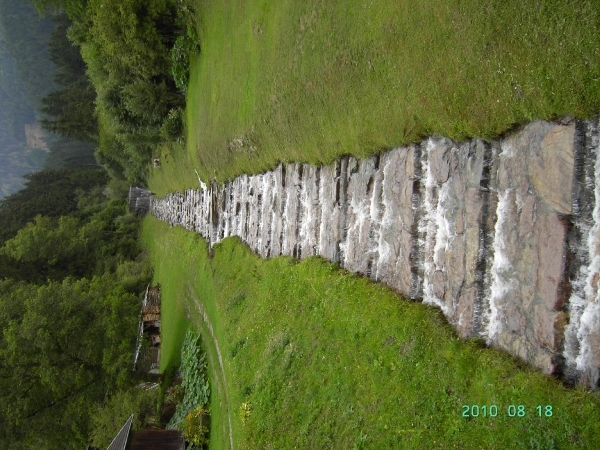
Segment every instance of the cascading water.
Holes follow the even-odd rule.
[[[600,276],[600,150],[598,135],[598,123],[593,120],[583,125],[585,129],[582,138],[580,153],[580,171],[577,188],[573,196],[574,227],[577,233],[577,246],[574,250],[574,258],[578,266],[571,283],[572,289],[568,307],[570,320],[565,329],[565,338],[564,351],[566,378],[574,382],[582,374],[591,380],[599,380],[600,361],[592,349],[600,344],[600,304],[598,296],[598,280]]]
[[[505,235],[511,226],[507,219],[511,191],[508,189],[500,194],[497,209],[497,217],[495,229],[495,237],[493,245],[494,253],[493,263],[491,269],[491,285],[489,303],[489,311],[486,318],[487,326],[485,334],[489,343],[493,342],[502,330],[502,299],[509,293],[512,288],[510,278],[512,267],[508,259],[505,254]]]
[[[577,175],[579,155],[573,148],[573,123],[534,122],[506,139],[484,144],[478,139],[458,145],[445,138],[433,138],[406,148],[398,148],[374,158],[359,160],[347,156],[328,166],[315,167],[305,164],[280,165],[273,171],[258,175],[243,175],[221,186],[201,184],[199,189],[151,200],[151,213],[172,225],[179,225],[202,234],[212,245],[229,236],[237,236],[263,257],[286,255],[302,258],[317,255],[340,264],[345,268],[383,282],[408,297],[439,307],[463,337],[476,336],[521,357],[549,373],[555,373],[559,355],[566,363],[567,370],[582,383],[596,388],[600,374],[600,170],[597,120],[586,122],[585,154],[588,162],[586,177]],[[572,186],[574,174],[583,189],[573,193],[580,199],[571,206],[564,201],[564,186]],[[563,278],[569,286],[570,298],[564,298]],[[582,210],[581,201],[594,204]]]
[[[445,271],[444,258],[449,236],[449,224],[446,218],[446,205],[450,187],[450,183],[445,183],[440,187],[434,177],[432,169],[432,157],[438,146],[444,144],[429,138],[422,161],[425,192],[423,204],[424,214],[419,229],[420,233],[425,236],[423,248],[425,259],[423,263],[423,302],[440,307],[447,317],[451,315],[451,311],[440,296],[435,292],[432,280],[436,273]]]

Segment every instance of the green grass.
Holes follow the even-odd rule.
[[[191,188],[197,189],[199,186],[198,176],[194,170],[194,165],[188,161],[185,150],[181,144],[174,142],[170,142],[159,146],[155,150],[154,157],[160,158],[160,169],[150,168],[150,173],[149,186],[152,192],[160,196],[173,192]],[[208,180],[204,177],[204,181]]]
[[[148,184],[157,195],[199,186],[195,169],[205,181],[267,170],[281,161],[328,162],[342,154],[368,155],[436,133],[458,140],[473,136],[493,138],[521,122],[564,115],[587,116],[600,110],[600,10],[595,1],[418,1],[323,2],[282,0],[278,2],[233,0],[226,2],[201,2],[198,7],[202,53],[192,64],[186,114],[186,145],[170,144],[159,148],[162,169],[153,170]],[[230,428],[236,448],[489,448],[596,448],[600,445],[599,394],[568,388],[501,352],[459,339],[438,310],[403,300],[386,288],[341,271],[317,258],[298,263],[288,258],[259,259],[234,238],[215,246],[213,257],[201,237],[146,218],[142,238],[154,257],[155,279],[163,285],[163,369],[177,363],[179,348],[189,321],[202,333],[210,365],[211,399],[211,449],[229,448]],[[498,417],[462,418],[462,405],[498,405]],[[527,416],[510,418],[505,412],[510,404],[526,406]],[[553,405],[553,417],[536,417],[536,405]]]
[[[192,62],[187,111],[187,151],[183,157],[206,179],[225,179],[239,174],[265,171],[280,161],[328,162],[343,153],[363,156],[417,140],[421,136],[437,133],[459,140],[471,136],[491,138],[521,122],[570,114],[583,117],[600,110],[600,9],[595,1],[522,0],[518,1],[494,0],[484,3],[475,0],[367,1],[340,0],[335,2],[282,0],[278,2],[233,0],[225,2],[199,2],[201,55]]]
[[[211,448],[229,448],[228,412],[236,448],[400,448],[413,449],[434,448],[487,449],[510,448],[597,448],[600,443],[600,394],[564,388],[559,382],[523,365],[504,353],[483,347],[479,342],[460,340],[438,310],[399,298],[395,293],[380,285],[344,272],[316,257],[299,262],[284,257],[262,260],[236,239],[229,238],[215,246],[212,257],[199,235],[172,227],[149,217],[144,220],[144,234],[155,262],[160,262],[154,277],[163,285],[163,304],[189,310],[192,322],[202,333],[209,357],[212,394]],[[495,405],[499,408],[498,417],[462,418],[462,405]],[[526,417],[508,417],[506,410],[510,404],[526,406]],[[552,405],[553,417],[537,417],[536,405]],[[221,374],[213,335],[221,351],[224,370]],[[207,320],[198,313],[195,303],[201,304]]]
[[[196,310],[194,299],[200,299],[207,307],[207,315],[214,320],[214,303],[213,280],[210,262],[207,257],[208,249],[204,240],[198,235],[172,230],[152,218],[148,218],[143,222],[142,233],[143,243],[150,251],[154,265],[154,282],[160,282],[162,288],[161,299],[162,303],[161,350],[161,372],[180,364],[180,350],[187,328],[190,324],[200,331],[203,337],[202,345],[207,353],[209,366],[208,372],[211,389],[211,448],[221,449],[229,447],[229,429],[227,415],[227,398],[225,394],[225,384],[220,373],[217,353],[208,328]]]
[[[154,283],[161,283],[161,346],[160,369],[161,373],[180,364],[180,351],[187,329],[190,324],[186,314],[185,304],[180,300],[180,286],[186,282],[185,278],[186,274],[182,273],[174,258],[167,258],[164,253],[159,256],[154,250],[153,245],[154,237],[147,227],[142,228],[142,244],[151,250],[152,265],[154,269]],[[177,255],[177,247],[171,247],[165,252],[172,252]],[[168,281],[163,284],[163,280]]]

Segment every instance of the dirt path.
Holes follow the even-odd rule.
[[[228,430],[230,445],[230,449],[234,450],[233,438],[232,433],[231,414],[228,397],[228,393],[225,373],[223,365],[222,355],[220,349],[219,344],[214,333],[213,327],[210,321],[202,303],[194,295],[190,285],[186,286],[186,292],[189,299],[193,300],[196,309],[203,321],[210,334],[212,342],[217,354],[218,362],[218,366],[220,369],[220,375],[218,374],[216,369],[217,365],[213,357],[211,352],[207,352],[212,373],[213,373],[213,378],[217,384],[216,388],[221,399],[224,399],[228,422]]]

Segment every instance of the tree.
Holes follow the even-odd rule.
[[[131,364],[136,335],[137,316],[139,305],[136,296],[127,292],[119,285],[115,276],[106,275],[90,279],[75,280],[70,278],[40,286],[0,280],[0,323],[3,333],[0,343],[0,357],[4,363],[0,367],[0,447],[10,448],[10,443],[19,443],[18,448],[38,446],[42,448],[82,448],[86,443],[90,428],[89,413],[94,404],[102,399],[107,389],[123,388],[131,383]]]
[[[86,277],[115,271],[119,263],[126,259],[132,259],[139,251],[137,240],[138,218],[131,214],[126,213],[124,202],[112,200],[104,205],[101,204],[87,210],[93,213],[83,219],[73,216],[63,216],[57,219],[48,217],[37,216],[34,221],[18,231],[17,235],[5,243],[4,247],[0,249],[0,254],[9,256],[20,263],[31,264],[39,274],[37,279],[61,280],[67,276]],[[86,202],[80,201],[83,207]],[[83,216],[85,211],[79,210]],[[98,207],[102,208],[94,212]]]
[[[48,46],[51,61],[57,66],[57,72],[53,81],[64,88],[47,94],[42,100],[41,112],[53,118],[45,118],[40,121],[43,128],[52,132],[83,141],[88,140],[93,141],[97,140],[98,128],[97,120],[94,114],[94,104],[96,93],[86,73],[86,67],[78,48],[67,38],[67,30],[72,23],[65,14],[59,14],[52,19],[57,25],[51,36]]]
[[[77,188],[87,191],[95,187],[104,185],[107,181],[107,175],[103,170],[86,168],[73,170],[43,170],[25,175],[27,182],[25,188],[5,198],[0,201],[0,245],[17,234],[17,231],[28,223],[33,221],[37,215],[52,217],[58,217],[62,215],[67,215],[77,210]]]
[[[91,445],[100,448],[107,448],[115,436],[132,413],[134,414],[134,419],[132,425],[133,430],[144,429],[148,424],[148,419],[156,414],[156,410],[157,394],[156,390],[145,390],[138,387],[134,387],[128,390],[119,391],[110,396],[105,405],[97,405],[93,412],[92,419]]]
[[[154,83],[146,81],[137,81],[127,85],[122,88],[125,108],[130,112],[132,116],[140,118],[145,123],[156,125],[160,124],[167,115],[171,108],[182,105],[182,96],[176,93],[170,92],[165,82],[158,83]]]
[[[156,28],[156,21],[164,15],[169,14],[172,9],[167,0],[157,0],[149,2],[140,0],[90,0],[89,6],[92,25],[89,30],[88,43],[97,46],[100,51],[98,56],[102,58],[109,73],[125,71],[128,75],[135,79],[151,80],[168,74],[170,65],[168,50]]]
[[[55,91],[42,98],[42,106],[39,110],[46,115],[54,117],[54,119],[41,119],[40,123],[43,128],[54,133],[67,137],[83,141],[92,141],[97,140],[97,120],[94,116],[94,102],[96,95],[91,85],[85,79],[83,82],[73,83],[65,89]]]

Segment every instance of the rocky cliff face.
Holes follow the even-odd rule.
[[[329,166],[315,167],[305,164],[280,165],[276,170],[258,175],[239,177],[221,186],[206,186],[152,201],[151,212],[158,218],[200,233],[212,244],[228,236],[237,235],[262,257],[289,255],[297,258],[318,255],[394,288],[405,296],[440,308],[461,337],[481,337],[494,346],[507,350],[546,372],[595,389],[600,387],[600,174],[598,119],[586,121],[534,122],[502,140],[487,142],[476,139],[459,144],[444,138],[432,138],[408,147],[399,148],[363,161],[347,156]]]

